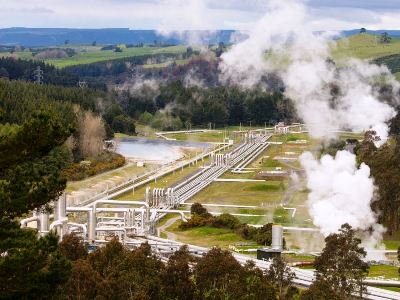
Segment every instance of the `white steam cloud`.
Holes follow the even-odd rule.
[[[369,167],[363,163],[358,169],[355,155],[347,151],[338,151],[335,158],[329,155],[322,156],[320,160],[315,159],[309,151],[300,156],[300,160],[305,170],[308,179],[307,186],[310,191],[308,199],[310,209],[310,213],[313,218],[315,225],[321,228],[322,233],[326,235],[336,231],[343,223],[348,223],[355,228],[366,230],[376,223],[376,214],[371,210],[370,205],[373,201],[375,188],[370,173]]]
[[[281,77],[285,85],[285,96],[292,100],[299,116],[306,124],[311,136],[317,138],[331,138],[334,130],[351,130],[355,131],[374,130],[380,137],[379,146],[388,139],[388,122],[395,114],[395,110],[389,105],[379,100],[379,93],[374,84],[383,78],[394,87],[394,94],[398,95],[399,85],[387,68],[356,59],[340,62],[337,66],[331,59],[331,50],[334,46],[331,37],[324,34],[316,34],[311,30],[306,8],[302,2],[291,0],[272,0],[270,4],[269,11],[248,33],[248,38],[232,46],[231,50],[223,54],[220,68],[222,81],[240,85],[245,88],[262,85],[262,77],[267,73],[274,72]],[[370,248],[374,248],[379,242],[384,231],[382,226],[376,223],[376,216],[369,206],[374,198],[375,189],[368,165],[362,164],[358,169],[354,155],[346,151],[341,151],[334,157],[327,155],[318,160],[310,153],[304,153],[300,159],[307,176],[307,185],[310,190],[308,202],[309,211],[315,225],[319,227],[324,235],[336,232],[343,223],[348,223],[356,229],[364,232],[367,236],[363,242]]]
[[[206,1],[190,0],[163,0],[162,3],[165,8],[163,16],[156,31],[163,36],[174,37],[178,38],[184,41],[189,45],[195,45],[200,46],[206,44],[208,40],[216,34],[215,30],[207,29],[209,25],[205,16],[210,13],[208,0]]]
[[[308,24],[306,7],[300,2],[291,0],[281,1],[270,1],[270,11],[248,32],[249,38],[233,46],[231,50],[222,55],[222,62],[220,66],[222,81],[238,84],[244,87],[250,87],[260,84],[262,80],[262,76],[269,72],[274,72],[280,75],[286,86],[285,95],[294,102],[298,114],[307,125],[312,137],[320,138],[332,136],[332,131],[340,129],[349,129],[354,131],[375,130],[383,142],[388,138],[388,128],[386,124],[395,114],[394,108],[378,100],[378,92],[371,83],[382,75],[398,92],[399,85],[386,67],[382,67],[354,59],[345,63],[346,67],[339,68],[330,60],[333,41],[325,34],[315,35]],[[339,92],[335,97],[331,94],[334,86]]]

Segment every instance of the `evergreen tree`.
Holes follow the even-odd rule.
[[[70,271],[70,262],[57,250],[58,238],[52,233],[38,239],[35,231],[21,228],[14,218],[22,216],[33,209],[39,209],[58,197],[65,187],[65,180],[59,176],[65,162],[63,156],[60,152],[60,147],[71,133],[71,128],[65,128],[59,123],[45,114],[38,114],[21,125],[0,125],[0,185],[0,299],[46,299],[51,298],[57,290],[68,278]]]
[[[365,289],[363,281],[368,272],[368,264],[362,260],[366,255],[365,250],[360,246],[361,240],[355,237],[355,231],[347,224],[343,224],[338,233],[330,234],[325,240],[326,244],[320,256],[316,258],[314,265],[316,270],[316,280],[311,286],[309,291],[304,295],[305,299],[348,299],[357,294],[361,299]]]

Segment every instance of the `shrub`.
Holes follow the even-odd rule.
[[[128,116],[123,114],[116,116],[113,120],[111,126],[114,131],[114,132],[118,132],[132,135],[136,133],[135,131],[135,127],[134,120]]]
[[[197,203],[193,203],[191,206],[191,214],[194,215],[201,215],[208,214],[208,212],[206,208],[201,205],[203,204]]]
[[[179,226],[180,229],[184,230],[197,227],[201,227],[207,225],[209,222],[210,224],[210,218],[203,215],[204,216],[198,215],[194,215],[186,222],[181,223]]]
[[[97,174],[123,166],[125,163],[125,158],[119,154],[108,152],[104,152],[101,156],[91,160],[91,164],[85,164],[77,163],[71,164],[68,168],[63,171],[63,173],[69,181],[70,180],[75,181],[84,179],[90,176],[93,176]]]
[[[236,229],[236,233],[240,235],[243,238],[247,240],[253,240],[258,231],[257,228],[250,226],[246,224],[243,224]]]
[[[212,223],[210,225],[213,227],[221,228],[234,229],[238,228],[241,224],[238,218],[230,214],[224,213],[217,217],[215,217],[212,219]]]
[[[271,245],[272,241],[272,225],[273,224],[269,223],[267,224],[266,224],[260,228],[258,228],[256,233],[254,237],[253,238],[258,244],[265,245]]]

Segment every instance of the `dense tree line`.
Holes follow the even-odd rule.
[[[51,110],[55,115],[59,115],[66,119],[66,122],[72,123],[71,115],[74,103],[86,110],[90,110],[95,112],[99,112],[99,98],[106,99],[103,93],[98,92],[87,89],[71,88],[66,88],[61,86],[47,85],[39,85],[31,83],[27,83],[22,81],[13,81],[0,79],[0,107],[4,112],[4,122],[16,123],[20,123],[28,119],[31,113],[38,110],[45,109]]]
[[[146,119],[149,124],[155,123],[154,120],[159,120],[155,127],[162,127],[159,129],[172,129],[162,125],[169,122],[161,122],[160,119],[177,118],[182,125],[187,124],[198,126],[207,126],[210,124],[217,127],[242,123],[247,125],[251,122],[253,124],[264,125],[264,123],[270,124],[280,120],[289,121],[295,119],[295,113],[292,104],[285,98],[281,92],[266,92],[261,89],[243,90],[235,86],[225,86],[204,88],[200,87],[185,87],[181,81],[176,81],[155,89],[151,86],[144,84],[139,91],[124,91],[118,94],[118,101],[121,109],[130,116],[136,119],[143,119],[141,114],[146,113]]]
[[[134,121],[115,104],[113,105],[112,94],[90,89],[68,88],[62,86],[48,85],[40,85],[19,81],[12,81],[4,79],[0,79],[0,108],[3,112],[3,118],[0,122],[7,123],[21,123],[29,118],[32,113],[44,110],[49,112],[61,120],[66,124],[74,124],[79,125],[79,121],[85,118],[89,119],[88,114],[82,116],[82,111],[91,111],[96,115],[102,116],[105,111],[110,111],[115,106],[119,111],[113,114],[111,118],[104,117],[106,134],[107,139],[113,136],[113,131],[116,131],[133,134],[135,133]],[[81,129],[88,129],[83,123]],[[119,117],[114,125],[114,117]]]
[[[378,213],[379,223],[384,224],[388,229],[388,233],[392,234],[400,228],[400,188],[398,183],[400,179],[400,139],[398,134],[392,139],[377,149],[374,143],[379,137],[375,137],[375,132],[367,132],[363,141],[356,147],[356,151],[359,162],[364,162],[370,167],[372,176],[373,176],[375,185],[378,187],[377,200],[371,204],[373,209]]]
[[[153,254],[149,245],[144,244],[135,250],[129,250],[123,247],[118,241],[114,240],[103,247],[88,255],[82,251],[83,247],[76,241],[76,237],[72,236],[60,244],[61,252],[73,260],[72,275],[69,280],[61,289],[62,299],[182,299],[293,299],[299,293],[292,283],[293,275],[281,259],[276,259],[269,270],[263,272],[250,262],[243,266],[234,258],[230,252],[216,248],[211,249],[208,253],[199,258],[192,256],[185,246],[170,256],[167,263],[162,263],[158,257]]]
[[[22,124],[38,113],[46,112],[52,116],[52,118],[66,127],[70,127],[74,129],[63,148],[64,157],[66,160],[64,167],[70,166],[72,168],[65,174],[69,174],[70,179],[81,179],[86,176],[110,169],[124,164],[123,158],[117,156],[103,155],[103,140],[112,136],[112,132],[110,128],[103,120],[101,116],[102,105],[106,105],[108,101],[106,95],[102,92],[94,91],[89,89],[67,88],[61,86],[45,85],[40,85],[19,81],[11,81],[4,79],[0,79],[0,124],[6,124],[4,128],[10,127],[11,128],[16,124]],[[73,162],[78,163],[83,159],[93,161],[91,168],[84,168],[83,166],[71,165]],[[132,119],[122,120],[133,125]],[[134,131],[134,125],[130,132]]]
[[[46,76],[43,77],[43,82],[53,84],[60,84],[66,86],[76,86],[79,80],[78,76],[61,70],[59,70],[54,67],[44,63],[40,61],[17,59],[9,57],[2,57],[0,60],[0,74],[4,77],[14,80],[35,81],[34,72],[39,66]]]
[[[153,54],[141,55],[106,61],[97,62],[88,64],[84,64],[67,67],[64,70],[68,72],[80,77],[103,77],[112,76],[116,77],[121,74],[126,73],[132,73],[135,69],[136,66],[147,64],[156,64],[178,59],[184,59],[188,58],[192,54],[182,53],[162,53],[158,54]]]
[[[102,90],[106,89],[105,84],[94,78],[80,78],[79,75],[71,73],[64,69],[58,69],[51,65],[45,63],[39,60],[31,60],[17,59],[10,57],[0,57],[0,78],[7,78],[11,80],[22,80],[30,82],[35,81],[34,72],[39,66],[43,73],[43,78],[42,82],[46,84],[57,85],[68,87],[77,87],[80,80],[86,80],[89,87]]]

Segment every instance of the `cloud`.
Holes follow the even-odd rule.
[[[250,28],[256,20],[262,17],[268,6],[269,0],[251,0],[247,1],[237,0],[214,1],[208,0],[89,0],[82,1],[78,0],[25,0],[11,1],[1,0],[0,5],[0,27],[26,26],[31,27],[75,27],[86,28],[123,27],[142,29],[159,29],[161,25],[169,30],[192,29],[207,29],[211,30],[224,29],[235,29],[244,30]],[[313,10],[313,30],[347,29],[360,27],[400,29],[400,21],[396,19],[400,12],[400,3],[396,1],[383,0],[379,1],[360,0],[356,1],[335,0],[312,0],[306,1]],[[54,17],[46,18],[34,17],[44,14],[51,15]]]
[[[4,7],[2,8],[1,9],[3,14],[7,13],[8,14],[50,14],[55,13],[55,11],[51,9],[44,7],[24,7],[20,8],[8,7]]]

